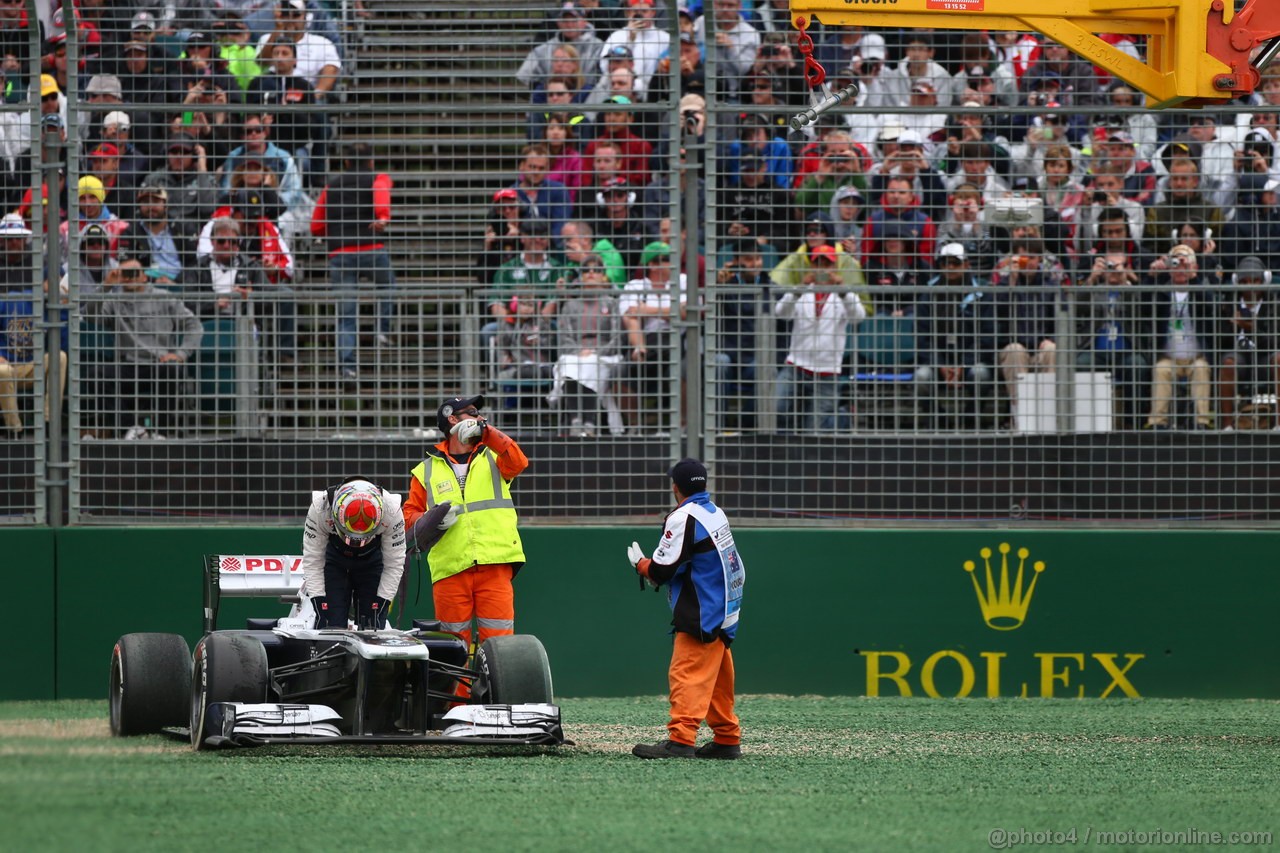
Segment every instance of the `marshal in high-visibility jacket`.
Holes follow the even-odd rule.
[[[447,502],[458,512],[450,511],[439,524],[445,530],[427,553],[436,616],[444,629],[471,643],[473,618],[478,624],[477,646],[492,636],[514,634],[514,595],[511,581],[525,561],[510,484],[528,465],[528,459],[513,439],[478,416],[484,397],[455,397],[441,404],[436,421],[446,438],[427,451],[426,458],[413,469],[408,499],[404,506],[405,524],[410,531],[424,514]]]

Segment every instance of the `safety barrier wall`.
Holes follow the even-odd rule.
[[[1232,697],[1280,698],[1280,639],[1273,612],[1280,595],[1280,578],[1272,560],[1278,537],[1268,532],[1113,531],[1088,533],[1013,528],[962,532],[745,530],[738,535],[750,573],[743,624],[735,648],[741,692],[875,696]],[[198,639],[201,603],[199,557],[206,552],[296,554],[301,532],[278,528],[246,529],[114,529],[4,530],[0,544],[16,584],[8,590],[17,641],[4,658],[0,699],[104,697],[110,646],[120,634],[138,631],[173,631]],[[622,553],[633,538],[651,552],[657,524],[645,528],[532,528],[523,534],[530,563],[517,579],[518,631],[539,635],[549,651],[558,695],[655,695],[665,692],[668,614],[664,595],[640,592]],[[283,609],[272,601],[224,601],[222,627],[234,627],[245,615],[270,616]],[[431,617],[430,591],[416,573],[410,581],[406,616]],[[1001,592],[1002,551],[1008,545],[1008,592]],[[985,549],[989,549],[993,591],[987,592]]]

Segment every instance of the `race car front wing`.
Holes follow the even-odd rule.
[[[447,712],[443,719],[451,724],[441,733],[407,731],[375,734],[343,735],[338,727],[342,717],[332,707],[316,704],[242,703],[219,702],[208,705],[204,748],[244,747],[283,743],[300,744],[358,743],[363,744],[432,744],[502,746],[528,745],[557,746],[568,743],[563,733],[559,706],[548,704],[498,705],[461,705]],[[190,740],[189,728],[168,728],[165,733]]]

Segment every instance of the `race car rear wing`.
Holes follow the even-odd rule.
[[[292,597],[301,594],[304,579],[301,567],[302,557],[297,555],[220,555],[204,555],[203,562],[204,586],[204,632],[216,630],[221,597]]]

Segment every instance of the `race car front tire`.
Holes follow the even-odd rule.
[[[508,704],[540,703],[553,704],[553,688],[548,658],[544,647],[536,637],[531,635],[508,635],[489,638],[483,643],[477,655],[476,668],[478,672],[477,685],[473,690],[472,701],[480,704]]]
[[[190,730],[191,742],[194,749],[201,749],[206,737],[221,733],[207,731],[207,711],[210,704],[220,702],[260,703],[266,700],[269,677],[269,668],[265,647],[257,640],[244,634],[215,632],[206,635],[196,647],[191,675]]]
[[[134,633],[123,635],[116,643],[111,654],[109,689],[110,726],[113,736],[122,737],[159,733],[165,727],[182,725],[187,717],[187,693],[191,678],[191,655],[185,639],[181,635],[164,633]]]

